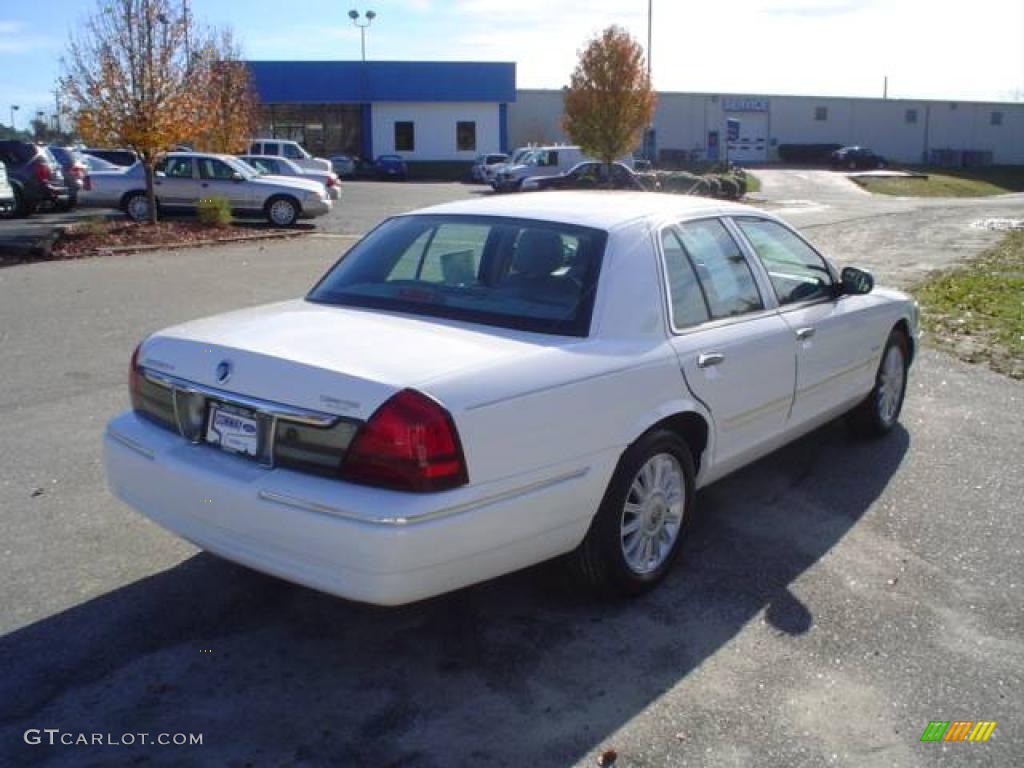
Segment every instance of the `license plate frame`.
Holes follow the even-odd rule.
[[[258,459],[261,440],[261,421],[255,411],[211,400],[208,409],[206,427],[204,437],[207,443],[219,447],[225,452],[253,459]]]

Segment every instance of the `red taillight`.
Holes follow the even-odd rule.
[[[37,162],[34,167],[34,172],[38,180],[39,181],[44,183],[50,180],[52,174],[51,170],[47,164],[42,162]]]
[[[328,177],[326,185],[328,187],[332,187],[337,185],[337,183],[336,179],[332,177]]]
[[[72,167],[72,173],[75,177],[80,179],[84,178],[87,174],[88,168],[84,164],[76,163],[70,167]]]
[[[141,409],[141,395],[140,390],[141,372],[138,366],[138,360],[141,343],[135,349],[131,357],[129,376],[129,383],[131,404],[133,409],[137,411]]]
[[[436,491],[449,489],[468,483],[468,477],[463,452],[454,423],[449,413],[438,403],[420,392],[407,389],[396,394],[383,404],[359,430],[348,449],[341,470],[342,476],[350,481],[409,491]]]

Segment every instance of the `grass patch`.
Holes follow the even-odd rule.
[[[986,362],[994,369],[1017,378],[1024,378],[1024,231],[1012,231],[996,246],[962,266],[936,274],[917,287],[914,292],[922,307],[922,326],[939,346],[948,349],[969,362]]]
[[[757,176],[746,170],[747,194],[750,194],[760,192],[761,188],[761,181]]]
[[[924,197],[979,197],[1024,191],[1024,166],[995,166],[984,168],[958,169],[940,169],[918,168],[908,169],[928,173],[928,178],[873,177],[854,177],[855,181],[870,192],[890,195]]]

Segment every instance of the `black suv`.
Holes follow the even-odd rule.
[[[69,190],[59,164],[47,149],[28,142],[12,140],[0,141],[0,159],[7,167],[8,177],[15,194],[15,215],[27,216],[43,205],[51,205],[58,209],[67,209],[70,205]]]
[[[831,166],[835,169],[844,168],[853,169],[874,169],[885,168],[887,164],[885,158],[879,155],[869,148],[857,146],[839,148],[831,154]]]

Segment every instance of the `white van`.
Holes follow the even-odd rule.
[[[314,157],[297,142],[289,140],[270,138],[256,138],[250,140],[249,151],[245,154],[283,157],[294,162],[302,168],[312,170],[328,172],[332,171],[331,163],[327,159]]]
[[[491,182],[491,186],[497,191],[518,191],[524,179],[531,177],[559,175],[568,171],[581,162],[595,160],[584,153],[578,145],[552,145],[533,147],[519,165],[510,165],[502,167]],[[621,161],[632,168],[632,156]]]

